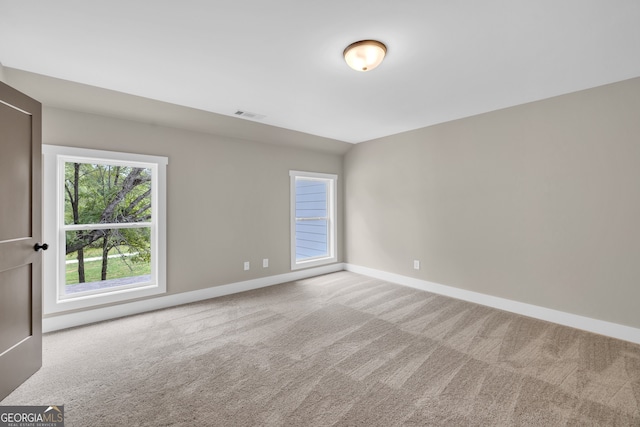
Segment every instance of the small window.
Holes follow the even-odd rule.
[[[295,171],[290,171],[291,199],[291,269],[297,269],[322,265],[337,261],[336,248],[336,187],[337,175]]]
[[[43,146],[45,189],[45,240],[51,244],[45,257],[44,304],[46,314],[147,296],[166,292],[165,271],[165,173],[167,158],[161,157],[54,146]]]

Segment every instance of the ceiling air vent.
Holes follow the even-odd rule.
[[[238,110],[234,113],[236,115],[244,118],[256,120],[260,120],[266,117],[267,116],[263,115],[246,111]]]

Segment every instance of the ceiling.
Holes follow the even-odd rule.
[[[292,0],[183,0],[179,1],[131,0],[40,0],[28,1],[0,0],[0,61],[4,66],[229,116],[241,109],[266,116],[258,122],[346,142],[355,143],[532,101],[640,76],[640,0],[332,0],[314,1]],[[343,62],[342,51],[351,42],[372,38],[387,44],[388,54],[381,66],[367,73],[353,71]]]

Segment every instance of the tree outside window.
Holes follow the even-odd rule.
[[[151,245],[150,222],[152,218],[151,188],[152,180],[150,169],[106,164],[65,162],[64,180],[65,206],[64,219],[66,228],[66,267],[65,294],[116,286],[121,286],[146,281],[151,271]],[[74,226],[81,226],[80,229],[68,230]],[[79,285],[88,283],[93,285]]]

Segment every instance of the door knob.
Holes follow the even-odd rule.
[[[34,246],[34,250],[36,251],[43,250],[47,250],[49,246],[47,243],[40,245],[40,243],[36,243]]]

